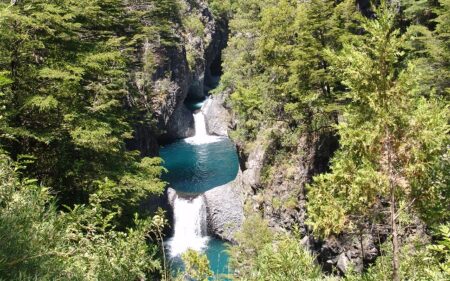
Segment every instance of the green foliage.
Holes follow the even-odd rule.
[[[236,0],[209,0],[207,1],[209,7],[212,11],[215,16],[221,18],[219,17],[225,18],[230,17],[232,12],[233,6]]]
[[[329,133],[336,129],[340,140],[340,148],[333,157],[329,173],[315,176],[308,190],[307,216],[309,224],[316,235],[323,237],[344,232],[363,233],[373,224],[387,224],[386,203],[391,204],[391,230],[398,224],[408,224],[411,217],[418,217],[431,226],[448,221],[450,201],[449,187],[449,127],[448,123],[449,65],[449,1],[420,1],[380,2],[362,15],[353,1],[285,1],[235,1],[230,25],[231,35],[224,57],[224,73],[219,91],[228,88],[232,90],[231,105],[237,119],[233,138],[246,148],[258,143],[271,128],[277,131],[268,137],[274,147],[263,168],[262,188],[278,175],[277,165],[289,163],[302,136],[309,133]],[[264,231],[261,220],[252,216],[246,222],[238,240],[240,244],[232,249],[232,263],[239,275],[251,280],[264,280],[266,273],[276,271],[271,265],[273,256],[283,260],[277,251],[277,246],[269,247],[264,261],[257,263],[265,248],[251,234]],[[399,269],[406,280],[446,280],[436,258],[422,245],[405,243]],[[386,252],[367,273],[348,276],[348,280],[391,280],[393,271],[388,265],[399,252],[394,249]],[[303,279],[288,270],[285,275],[269,275],[268,279],[293,280]],[[281,205],[279,198],[257,198],[276,208]],[[268,244],[276,244],[279,238],[269,231]],[[265,193],[259,189],[258,197]],[[399,241],[396,234],[392,241]]]
[[[211,276],[212,278],[213,274],[210,268],[208,259],[205,254],[200,254],[194,250],[190,249],[184,253],[183,253],[182,257],[185,267],[185,276],[193,279],[197,281],[208,281]]]
[[[232,88],[231,103],[239,121],[234,137],[241,142],[255,141],[258,131],[274,126],[292,131],[286,138],[294,141],[285,144],[287,148],[294,147],[299,143],[296,133],[301,129],[307,132],[329,130],[335,119],[333,112],[335,105],[334,89],[339,83],[329,70],[330,63],[325,52],[326,48],[339,49],[341,37],[346,37],[351,29],[342,23],[347,18],[352,18],[352,13],[344,14],[342,6],[332,1],[302,1],[236,1],[233,8],[234,16],[230,23],[232,35],[225,53],[224,67],[225,72],[222,78],[222,87]]]
[[[425,98],[417,89],[419,84],[415,78],[416,66],[410,62],[405,70],[397,68],[401,52],[401,41],[398,31],[393,28],[394,14],[386,9],[379,11],[378,20],[365,20],[363,25],[370,36],[360,38],[363,41],[345,44],[343,51],[334,55],[335,70],[342,75],[343,82],[350,90],[344,94],[350,102],[343,111],[344,122],[338,126],[341,149],[333,159],[332,172],[315,178],[315,183],[310,187],[308,211],[310,215],[309,222],[317,232],[324,234],[337,233],[357,222],[356,217],[366,221],[374,218],[373,212],[383,199],[387,200],[391,190],[389,186],[395,185],[397,201],[413,202],[423,218],[442,220],[448,203],[446,193],[445,169],[448,159],[444,158],[448,143],[447,106],[435,97]],[[388,161],[393,161],[393,168],[388,168]]]
[[[136,218],[133,227],[121,232],[115,230],[111,220],[118,214],[114,212],[107,212],[101,205],[94,203],[87,205],[77,205],[68,212],[62,212],[57,210],[54,198],[46,188],[37,185],[35,180],[26,179],[19,179],[19,172],[23,170],[22,166],[13,162],[2,153],[0,159],[0,238],[2,242],[0,249],[0,280],[129,280],[144,279],[151,274],[159,271],[162,267],[156,257],[158,247],[147,244],[147,239],[152,232],[159,232],[154,220],[149,219],[143,220]]]
[[[135,152],[126,151],[125,142],[132,137],[132,117],[136,112],[124,109],[124,99],[136,95],[129,85],[128,66],[134,62],[133,54],[142,34],[147,31],[138,20],[139,12],[127,10],[124,2],[120,0],[100,1],[19,1],[14,5],[0,3],[0,90],[2,97],[0,144],[15,158],[22,154],[32,155],[36,161],[27,167],[27,176],[38,178],[42,184],[52,187],[58,194],[62,204],[86,203],[90,193],[99,191],[98,195],[109,194],[109,199],[101,202],[127,215],[129,220],[139,201],[152,193],[161,193],[165,185],[159,178],[163,170],[158,159],[140,159]],[[173,5],[166,6],[163,1],[151,11],[153,19],[160,15],[176,17],[166,11],[175,12]],[[135,28],[133,32],[125,32],[126,26]]]
[[[314,256],[301,245],[298,233],[294,230],[294,235],[283,233],[278,233],[268,228],[267,222],[263,220],[257,215],[252,215],[245,220],[242,230],[237,236],[238,245],[231,247],[231,264],[236,270],[237,280],[277,280],[281,281],[286,280],[332,280],[324,276],[319,265],[315,261]]]
[[[231,260],[230,264],[233,268],[238,269],[237,273],[241,276],[250,276],[256,265],[256,257],[259,255],[266,245],[272,244],[274,240],[274,234],[268,227],[266,221],[261,218],[258,214],[254,214],[251,216],[247,217],[243,224],[241,231],[236,235],[237,245],[232,247],[230,253]]]
[[[135,1],[110,0],[106,1],[88,0],[73,1],[69,0],[0,1],[0,145],[14,160],[26,155],[32,160],[17,173],[12,162],[2,155],[2,178],[5,188],[1,187],[1,223],[0,276],[6,280],[140,280],[159,273],[161,266],[157,258],[162,229],[144,213],[142,220],[134,216],[142,200],[153,194],[160,195],[166,185],[160,178],[163,171],[160,158],[141,158],[138,152],[126,150],[126,142],[132,138],[134,122],[143,110],[147,115],[146,122],[153,123],[148,106],[125,107],[125,102],[139,99],[130,70],[139,64],[146,73],[136,84],[148,85],[156,66],[156,61],[152,47],[140,58],[135,55],[145,43],[159,38],[158,44],[170,46],[176,43],[173,27],[179,16],[177,1],[154,1],[143,9],[131,7]],[[49,191],[57,196],[58,204]],[[148,239],[157,237],[153,244]],[[27,181],[34,177],[38,181]]]
[[[401,280],[409,280],[413,281],[426,280],[434,281],[447,280],[450,276],[450,275],[440,268],[441,265],[439,259],[435,258],[432,252],[426,246],[423,241],[415,237],[411,237],[402,247],[401,252],[401,257],[400,272]],[[392,272],[391,266],[392,256],[392,251],[389,244],[387,243],[380,246],[383,255],[378,258],[375,264],[371,265],[363,274],[351,272],[346,275],[345,280],[352,281],[364,281],[387,280],[391,280]]]
[[[429,246],[429,250],[433,253],[434,257],[440,262],[440,266],[445,275],[450,279],[450,226],[447,222],[447,224],[441,225],[438,228],[437,235],[438,233],[437,243]]]
[[[256,266],[252,269],[253,272],[249,278],[242,278],[245,280],[276,280],[280,281],[288,279],[291,280],[321,280],[322,272],[320,268],[315,262],[314,258],[299,242],[296,238],[285,234],[277,237],[275,243],[267,244],[256,259]]]

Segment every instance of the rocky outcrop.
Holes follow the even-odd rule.
[[[186,58],[186,53],[183,47],[181,49],[177,48],[167,47],[161,51],[164,55],[166,64],[159,64],[153,78],[153,95],[160,97],[154,101],[153,107],[153,111],[158,121],[158,128],[163,132],[161,137],[164,139],[176,139],[194,136],[194,123],[192,113],[185,107],[184,102],[187,96],[190,83],[190,73]],[[170,72],[170,76],[166,75]]]
[[[191,84],[189,90],[188,98],[195,100],[204,98],[207,93],[211,88],[215,87],[218,81],[217,78],[221,73],[221,52],[225,47],[227,43],[228,33],[228,29],[226,20],[215,18],[209,9],[206,1],[198,0],[194,1],[190,0],[184,0],[185,8],[184,16],[191,25],[186,29],[187,33],[185,37],[187,43],[188,59],[191,69]],[[203,30],[197,30],[201,27],[195,27],[195,22],[203,24]]]
[[[229,95],[229,91],[226,91],[219,94],[210,96],[203,106],[202,110],[205,115],[206,124],[207,130],[210,135],[224,136],[228,136],[228,132],[232,127],[232,116],[229,109],[226,106],[226,100]]]
[[[227,38],[227,26],[225,21],[216,19],[209,9],[206,1],[200,0],[184,0],[179,14],[174,13],[171,23],[171,37],[161,40],[149,34],[149,38],[143,40],[136,48],[135,61],[130,71],[130,86],[136,94],[128,97],[128,107],[138,108],[142,115],[136,117],[134,139],[128,143],[129,149],[140,149],[142,156],[152,156],[157,154],[155,147],[156,139],[160,143],[193,136],[194,132],[194,123],[192,113],[185,107],[184,102],[187,98],[192,99],[204,97],[212,82],[214,74],[211,65],[220,64],[221,50],[225,47]],[[129,9],[151,14],[154,7],[140,3],[130,2]],[[152,25],[148,17],[143,17],[142,25]],[[200,21],[199,26],[195,20]],[[190,20],[185,20],[188,15]]]
[[[362,271],[365,265],[372,263],[379,255],[379,250],[378,246],[387,236],[381,232],[379,237],[375,233],[361,235],[349,234],[345,234],[338,236],[332,236],[323,241],[316,241],[315,244],[310,246],[311,249],[318,253],[318,260],[325,271],[331,272],[337,269],[341,274],[345,274],[350,268],[358,272]]]
[[[296,150],[290,152],[289,157],[285,159],[275,157],[279,152],[279,142],[284,134],[281,123],[260,133],[256,141],[252,143],[247,153],[240,152],[246,156],[243,170],[242,185],[246,200],[254,211],[261,211],[271,227],[288,230],[298,225],[302,226],[303,234],[307,233],[304,223],[305,217],[305,187],[310,181],[314,174],[325,170],[328,166],[319,163],[327,163],[327,158],[322,162],[321,157],[331,157],[333,144],[325,142],[333,142],[330,137],[322,137],[318,134],[300,137]]]
[[[234,181],[210,190],[204,193],[207,211],[207,216],[208,232],[221,239],[227,241],[234,243],[235,241],[235,234],[240,228],[244,219],[243,206],[243,199],[241,191],[240,182],[241,174],[239,173],[238,177]]]
[[[194,125],[194,121],[192,113],[183,103],[178,107],[177,107],[171,116],[167,128],[167,132],[165,136],[169,139],[173,139],[186,138],[193,136],[195,133]]]

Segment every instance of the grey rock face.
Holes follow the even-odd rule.
[[[193,136],[195,134],[194,123],[194,119],[191,111],[186,108],[182,103],[174,112],[171,117],[168,123],[167,136],[171,139],[185,138]]]
[[[154,106],[159,125],[157,126],[164,132],[162,137],[168,139],[178,139],[193,136],[194,132],[194,124],[192,114],[184,105],[184,100],[186,99],[190,83],[189,68],[187,64],[185,51],[183,47],[181,51],[177,49],[164,51],[168,58],[168,62],[166,66],[162,66],[156,73],[155,81],[153,87],[153,93],[162,98]],[[166,77],[167,73],[171,73],[171,77]]]
[[[348,270],[351,263],[347,256],[346,257],[346,253],[341,253],[338,258],[337,263],[337,267],[341,272],[345,274]]]
[[[209,97],[202,109],[202,110],[205,115],[206,124],[207,130],[210,135],[224,136],[228,136],[228,132],[232,125],[232,117],[229,111],[226,107],[225,102],[230,92],[225,92],[220,94]]]
[[[244,218],[242,197],[239,184],[240,180],[240,176],[238,176],[236,180],[225,185],[217,187],[204,193],[207,210],[207,214],[208,232],[220,238],[220,239],[234,243],[235,241],[235,234],[241,227]]]
[[[205,27],[203,32],[199,33],[191,30],[185,26],[180,26],[175,20],[173,24],[174,36],[178,37],[177,44],[171,45],[164,45],[158,40],[151,38],[142,41],[141,45],[137,47],[135,61],[130,71],[131,85],[138,94],[128,97],[128,106],[136,108],[141,111],[141,115],[136,121],[134,140],[129,142],[130,149],[139,149],[143,156],[156,155],[154,147],[155,140],[167,141],[194,136],[194,124],[192,115],[184,106],[184,101],[188,98],[196,99],[204,97],[212,77],[211,66],[220,56],[221,50],[226,46],[227,34],[227,24],[216,19],[211,12],[206,1],[202,0],[183,0],[190,14],[198,17]],[[140,3],[130,3],[128,9],[135,10],[148,11],[152,9],[152,5],[147,5]],[[150,116],[156,121],[151,124],[141,121],[148,120]],[[153,24],[144,19],[142,24],[146,25]]]
[[[269,135],[263,132],[259,138],[255,142],[252,149],[249,153],[245,163],[245,169],[242,176],[242,181],[244,189],[248,192],[255,193],[261,187],[261,178],[262,170],[267,161],[273,147],[273,140],[269,137],[263,137]]]
[[[372,235],[372,233],[366,234],[361,237],[353,234],[344,234],[337,236],[328,237],[325,241],[311,248],[318,253],[318,261],[322,264],[324,269],[331,272],[335,266],[343,275],[352,267],[352,269],[360,273],[363,269],[363,264],[368,264],[374,262],[379,253],[379,251],[376,245],[380,243],[386,239],[386,235],[377,236],[376,229]],[[364,251],[364,259],[362,256]]]

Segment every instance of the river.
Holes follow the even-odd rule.
[[[231,182],[236,178],[238,171],[238,156],[234,145],[228,138],[208,135],[206,128],[205,117],[201,109],[203,102],[195,102],[187,106],[194,111],[195,129],[196,133],[193,137],[177,141],[162,148],[160,153],[165,162],[164,166],[168,169],[165,179],[177,193],[173,202],[174,214],[174,228],[173,235],[165,243],[168,250],[168,254],[175,270],[182,270],[182,264],[179,256],[187,250],[192,249],[205,253],[208,257],[211,268],[215,276],[222,276],[229,273],[228,264],[228,255],[226,251],[226,243],[213,237],[207,232],[206,209],[203,193],[216,187]]]

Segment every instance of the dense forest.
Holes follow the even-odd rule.
[[[333,0],[0,0],[0,280],[400,280],[450,280],[450,146],[449,127],[450,91],[450,0],[399,0],[395,1]],[[230,276],[215,276],[205,255],[190,250],[183,255],[186,270],[172,275],[163,242],[171,225],[170,210],[160,203],[169,184],[163,178],[167,171],[158,153],[159,145],[192,135],[192,115],[179,105],[211,86],[214,68],[220,68],[221,80],[211,95],[224,97],[224,106],[231,117],[229,134],[237,148],[244,180],[240,184],[245,220],[229,246]],[[256,179],[251,181],[244,179],[259,161]]]

